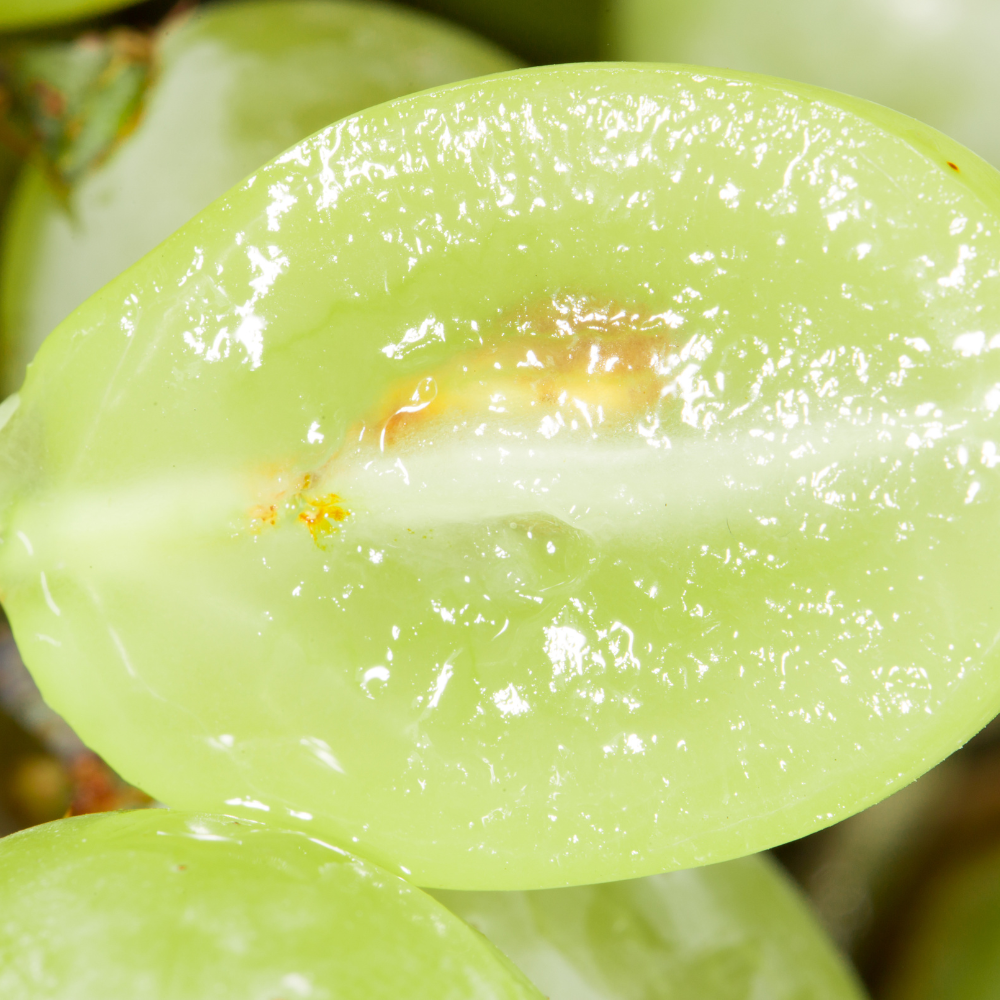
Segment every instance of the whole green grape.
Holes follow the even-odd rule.
[[[992,0],[929,0],[923,3],[886,0],[772,0],[750,4],[739,0],[617,0],[607,6],[604,33],[605,51],[610,58],[715,65],[797,79],[875,101],[927,122],[962,142],[995,164],[1000,166],[1000,122],[992,99],[1000,84],[1000,7]]]
[[[997,638],[1000,354],[1000,176],[966,149],[895,112],[804,85],[705,69],[607,66],[547,68],[472,81],[379,106],[331,126],[263,167],[79,308],[51,337],[0,418],[0,593],[22,653],[47,699],[122,776],[170,805],[300,822],[428,885],[447,888],[536,888],[619,879],[730,858],[803,835],[877,801],[955,749],[1000,709]]]
[[[38,168],[26,169],[12,200],[0,261],[0,360],[0,395],[18,389],[26,366],[46,335],[78,305],[255,168],[314,131],[350,113],[414,91],[516,67],[516,61],[493,46],[439,20],[393,5],[352,0],[245,0],[207,8],[167,31],[159,44],[157,74],[138,127],[104,164],[72,187],[66,205]]]
[[[951,865],[923,884],[921,903],[909,913],[902,944],[895,956],[883,995],[892,1000],[995,1000],[1000,979],[1000,852],[995,847],[967,858],[954,857]]]
[[[0,5],[0,31],[29,28],[90,17],[133,5],[137,0],[4,0]]]
[[[540,996],[501,954],[430,897],[396,877],[315,837],[228,817],[146,810],[63,819],[0,840],[0,994],[7,1000],[213,1000],[267,1000],[309,998],[316,1000],[540,1000]]]
[[[767,857],[755,856],[721,864],[624,882],[559,889],[500,893],[437,891],[433,895],[502,950],[550,1000],[745,1000],[758,997],[770,1000],[860,1000],[864,993],[844,960],[836,952],[797,891]]]

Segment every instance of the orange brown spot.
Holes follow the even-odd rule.
[[[947,165],[954,171],[959,172],[960,169],[957,164],[952,161],[947,161]]]
[[[276,526],[282,508],[301,505],[302,496],[312,485],[314,478],[312,473],[298,474],[286,466],[272,463],[264,466],[257,473],[258,478],[257,489],[260,502],[248,510],[248,515],[251,531],[258,533],[268,527]]]
[[[266,525],[274,526],[277,521],[277,504],[264,505],[262,504],[252,509],[251,514],[251,520],[254,527],[257,528]]]
[[[382,449],[402,442],[443,418],[464,419],[478,411],[527,413],[536,404],[555,404],[563,393],[602,408],[609,414],[634,414],[636,410],[656,403],[665,380],[656,368],[672,347],[672,330],[665,316],[641,309],[597,305],[586,299],[565,299],[536,304],[500,318],[498,326],[504,334],[479,348],[465,352],[418,381],[400,382],[365,423],[376,431]]]

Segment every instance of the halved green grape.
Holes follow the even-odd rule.
[[[406,997],[415,1000],[541,1000],[540,996],[503,956],[438,903],[404,881],[315,837],[226,817],[149,810],[64,819],[0,840],[0,994],[7,1000],[195,1000],[305,998],[323,1000],[368,1000]]]
[[[929,123],[1000,166],[1000,124],[992,96],[1000,86],[1000,8],[991,0],[932,0],[926,3],[907,3],[896,0],[778,0],[749,4],[736,0],[617,0],[608,6],[605,39],[610,58],[706,64],[787,77],[842,91],[889,106]]]
[[[951,865],[926,884],[923,896],[904,928],[903,946],[897,950],[883,995],[889,1000],[994,1000],[1000,975],[1000,850],[994,848],[970,857],[955,857]]]
[[[425,884],[449,888],[532,888],[618,879],[743,855],[828,824],[885,796],[960,745],[1000,709],[997,425],[1000,394],[1000,176],[972,154],[909,118],[805,85],[685,68],[598,66],[543,69],[469,82],[375,108],[324,130],[252,176],[90,300],[54,333],[0,420],[0,591],[22,653],[48,701],[124,777],[170,805],[302,821]]]
[[[346,0],[245,0],[211,7],[169,29],[159,44],[157,80],[149,92],[142,122],[105,164],[75,184],[65,206],[39,169],[27,169],[15,193],[5,234],[0,279],[0,359],[0,394],[17,390],[27,365],[45,336],[83,301],[255,168],[317,129],[368,106],[441,84],[513,68],[518,62],[486,42],[442,21],[394,5]]]
[[[717,865],[618,883],[520,893],[433,892],[440,901],[482,933],[523,970],[548,1000],[745,1000],[753,996],[773,1000],[859,1000],[865,994],[845,961],[834,949],[797,890],[767,857],[756,856]]]
[[[0,31],[5,31],[36,27],[61,22],[71,21],[90,17],[133,5],[138,0],[4,0],[0,7]]]

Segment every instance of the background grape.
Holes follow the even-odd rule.
[[[439,891],[432,894],[501,948],[551,1000],[637,1000],[641,998],[708,998],[726,1000],[769,999],[860,1000],[861,990],[823,934],[817,933],[813,918],[799,894],[771,860],[762,854],[716,865],[618,883],[529,892],[489,893]]]
[[[139,1000],[277,1000],[289,996],[306,1000],[382,1000],[404,996],[422,1000],[542,1000],[523,976],[490,944],[420,890],[337,847],[307,836],[273,829],[261,823],[157,809],[91,815],[49,823],[11,836],[0,853],[0,993],[8,1000],[103,1000],[110,995]]]

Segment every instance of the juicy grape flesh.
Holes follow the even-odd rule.
[[[533,71],[417,96],[334,126],[267,166],[79,310],[46,344],[0,434],[0,585],[21,648],[50,702],[127,777],[171,805],[233,810],[311,825],[425,884],[463,888],[531,887],[620,878],[732,856],[796,836],[874,801],[951,750],[995,713],[996,488],[1000,242],[995,175],[965,150],[884,110],[801,86],[682,70],[605,67]]]

